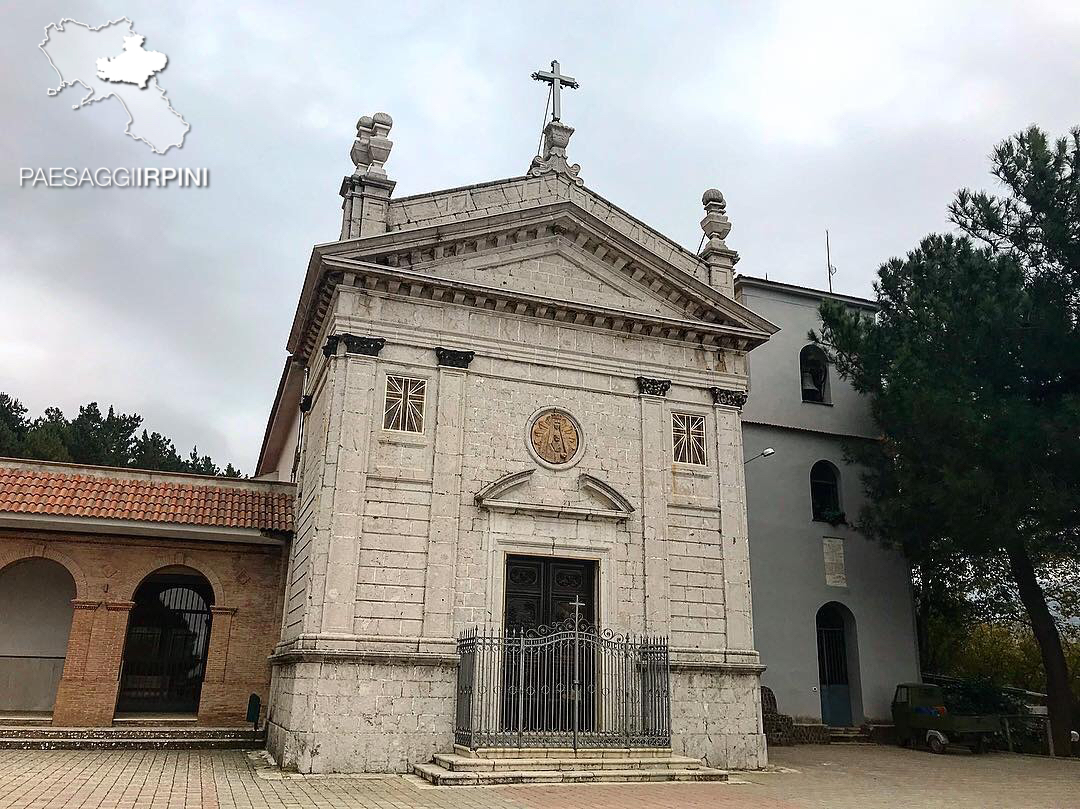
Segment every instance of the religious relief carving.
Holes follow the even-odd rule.
[[[667,393],[671,386],[671,380],[657,379],[645,377],[637,377],[637,381],[640,394],[656,396],[666,396]]]
[[[555,583],[559,588],[574,589],[579,589],[582,585],[582,572],[578,570],[556,569],[555,576]]]
[[[714,404],[723,406],[734,407],[741,410],[747,400],[748,396],[745,391],[732,390],[715,387],[708,388],[713,398]]]
[[[515,584],[524,586],[537,584],[537,569],[534,567],[515,566],[510,568],[508,575],[509,580]]]
[[[531,447],[538,457],[549,464],[559,466],[569,463],[576,456],[580,442],[580,436],[577,425],[568,414],[555,408],[542,413],[532,422],[529,437]]]
[[[435,350],[438,365],[442,366],[458,368],[468,368],[475,356],[475,352],[471,351],[456,350],[438,347]]]

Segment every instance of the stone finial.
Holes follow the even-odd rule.
[[[705,215],[700,224],[708,240],[700,252],[701,258],[705,260],[709,268],[709,284],[730,296],[734,296],[733,277],[733,269],[739,258],[738,254],[726,245],[725,240],[731,229],[731,223],[726,214],[726,202],[723,195],[718,189],[710,188],[704,192],[702,199]]]
[[[575,129],[557,120],[552,120],[545,127],[543,133],[543,145],[542,154],[534,157],[528,171],[528,176],[539,176],[549,173],[561,174],[567,177],[576,185],[583,186],[585,181],[577,176],[580,170],[580,164],[569,164],[567,159],[566,148]]]
[[[387,177],[384,165],[390,154],[393,144],[387,137],[394,122],[390,115],[380,112],[370,116],[363,116],[357,121],[356,134],[350,153],[355,169],[352,175],[348,175],[343,179],[339,193],[343,197],[341,239],[351,239],[385,232],[389,200],[396,183]]]
[[[702,197],[702,201],[706,214],[700,224],[703,230],[711,242],[713,238],[718,239],[722,245],[724,240],[731,230],[731,224],[726,215],[726,202],[721,191],[713,188],[705,191]]]
[[[386,178],[384,165],[390,154],[393,143],[387,137],[393,125],[391,116],[380,111],[372,116],[362,116],[356,124],[357,134],[349,154],[355,166],[354,177],[366,176],[378,178]]]

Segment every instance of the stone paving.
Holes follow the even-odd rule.
[[[268,767],[261,752],[231,751],[40,751],[0,750],[0,809],[302,809],[328,807],[339,809],[379,809],[405,807],[481,809],[545,809],[571,806],[577,809],[735,809],[742,807],[761,809],[867,809],[871,807],[977,807],[981,809],[1066,809],[1080,806],[1080,760],[1067,761],[999,754],[976,756],[960,752],[938,757],[925,752],[873,746],[809,746],[772,750],[773,771],[734,774],[732,783],[703,783],[479,787],[431,787],[410,776],[288,776]]]

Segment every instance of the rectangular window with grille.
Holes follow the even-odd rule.
[[[705,420],[704,416],[679,413],[672,413],[672,431],[675,462],[699,466],[705,466],[707,462]]]
[[[426,381],[407,377],[388,375],[386,381],[386,393],[384,407],[383,429],[416,433],[423,433],[426,387]]]

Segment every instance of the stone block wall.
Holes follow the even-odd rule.
[[[761,722],[760,687],[757,671],[740,672],[718,668],[696,668],[674,667],[672,673],[672,748],[675,753],[704,758],[710,766],[722,768],[758,769],[767,764],[765,737]]]
[[[348,660],[282,663],[276,667],[268,726],[268,745],[282,767],[308,773],[355,772],[407,772],[411,763],[429,761],[434,754],[453,748],[453,725],[456,706],[456,666],[452,660],[437,664],[369,661],[358,657]]]

